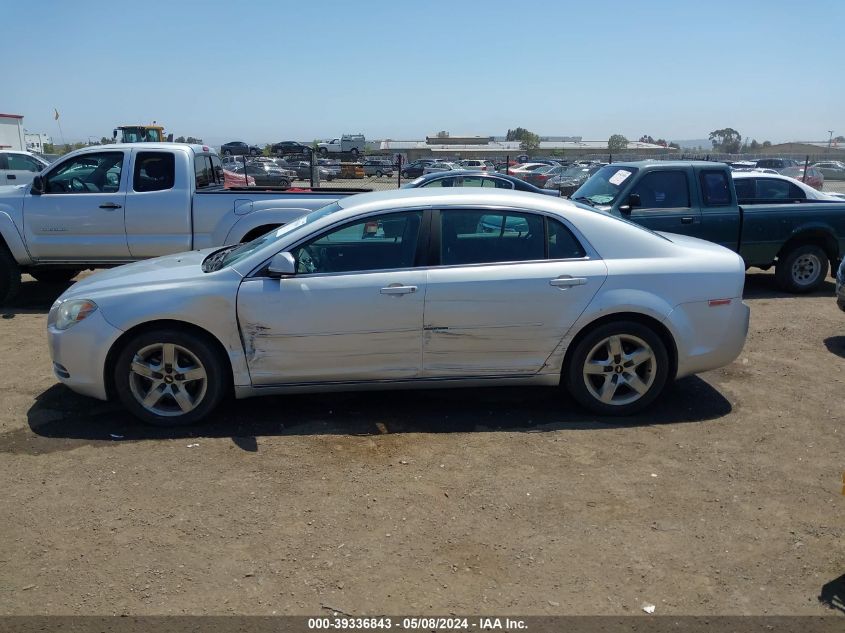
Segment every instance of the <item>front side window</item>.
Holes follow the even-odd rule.
[[[33,172],[38,173],[43,169],[43,165],[33,158],[23,154],[8,154],[8,169],[12,170]]]
[[[690,206],[688,185],[686,173],[681,171],[656,171],[645,174],[630,193],[638,194],[640,198],[640,206],[645,209],[681,208]]]
[[[175,182],[175,159],[174,154],[167,152],[140,152],[136,155],[133,178],[133,190],[137,192],[151,192],[172,189]]]
[[[408,268],[414,266],[422,217],[422,211],[414,211],[373,216],[332,229],[296,248],[292,251],[296,264],[297,273],[303,274],[356,272]]]
[[[727,174],[722,171],[717,171],[703,171],[700,175],[700,181],[704,204],[707,206],[725,206],[731,204],[731,197]]]
[[[440,261],[441,265],[460,265],[486,263],[541,260],[545,258],[544,231],[543,217],[532,214],[508,211],[492,212],[469,210],[449,210],[441,212],[441,238]]]
[[[46,193],[113,193],[118,191],[122,169],[123,157],[123,152],[104,152],[85,154],[65,161],[49,173],[46,177]]]
[[[476,176],[467,176],[462,178],[462,186],[469,187],[479,187],[496,188],[496,183],[493,179]]]

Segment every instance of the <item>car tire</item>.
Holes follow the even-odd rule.
[[[569,392],[584,408],[601,415],[625,416],[634,414],[649,406],[660,394],[666,385],[670,368],[669,354],[661,337],[652,329],[638,322],[630,321],[614,321],[594,328],[581,338],[567,360],[565,383]]]
[[[29,274],[38,281],[44,283],[51,283],[62,284],[68,282],[78,275],[80,271],[77,269],[52,269],[47,268],[39,270],[30,270]]]
[[[383,177],[384,174],[383,173],[381,170],[377,170],[379,171],[376,171],[375,176],[379,178]]]
[[[157,329],[138,334],[125,344],[114,365],[113,380],[114,389],[123,405],[136,417],[146,423],[159,426],[181,426],[193,424],[205,418],[217,405],[226,394],[230,383],[223,358],[207,338],[189,331],[174,329]],[[169,345],[172,364],[165,363]],[[144,398],[151,399],[145,404]]]
[[[10,252],[3,243],[0,243],[0,305],[5,305],[13,299],[17,293],[19,289],[21,281],[21,271],[16,261]]]
[[[827,277],[829,264],[827,255],[822,248],[814,244],[799,244],[778,259],[775,272],[776,280],[780,288],[789,293],[799,294],[813,292],[819,288]]]
[[[352,148],[350,151],[350,153],[353,158],[357,158],[359,156],[359,152],[356,148]]]
[[[258,153],[256,150],[252,149],[250,150],[249,151],[249,155],[254,157],[258,155]]]
[[[328,152],[327,148],[319,148],[319,152],[322,157],[326,157],[328,153]]]

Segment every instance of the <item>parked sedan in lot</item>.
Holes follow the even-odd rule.
[[[442,161],[436,161],[424,167],[423,174],[456,170],[460,170],[461,166],[457,163]]]
[[[221,154],[225,156],[234,155],[250,155],[255,156],[259,155],[263,152],[259,147],[239,141],[227,142],[221,146]]]
[[[845,163],[838,161],[825,161],[816,163],[811,166],[818,169],[827,180],[845,180]]]
[[[392,191],[351,196],[300,218],[249,243],[158,258],[95,274],[71,286],[51,307],[48,317],[49,347],[56,376],[77,392],[102,399],[113,396],[142,421],[164,425],[188,424],[206,417],[229,392],[239,397],[292,392],[426,387],[564,385],[580,405],[600,414],[633,414],[652,403],[672,379],[727,365],[742,351],[750,312],[742,300],[744,269],[742,258],[721,246],[686,236],[654,233],[630,222],[553,198],[510,191],[463,189]]]
[[[244,171],[244,165],[234,166],[231,171],[241,176],[246,172],[247,176],[253,178],[256,186],[290,188],[292,178],[289,171],[278,169],[263,163],[247,163]]]
[[[487,172],[467,170],[437,172],[424,175],[402,186],[404,188],[459,187],[477,187],[507,189],[549,195],[559,197],[558,190],[542,189],[534,186],[518,178],[494,172]]]

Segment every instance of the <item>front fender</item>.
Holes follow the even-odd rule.
[[[5,242],[15,260],[21,265],[27,265],[32,263],[32,259],[26,247],[25,241],[12,217],[7,205],[3,205],[0,209],[0,235]]]

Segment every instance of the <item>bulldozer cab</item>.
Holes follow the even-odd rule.
[[[113,133],[114,140],[124,143],[155,142],[160,142],[164,141],[164,127],[155,125],[137,125],[135,126],[118,126]]]

